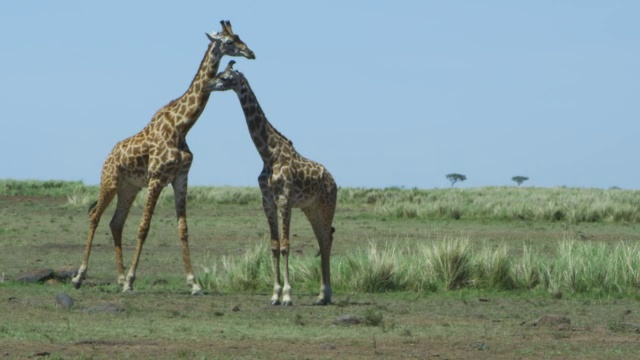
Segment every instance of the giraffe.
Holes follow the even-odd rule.
[[[292,142],[279,132],[266,118],[247,80],[242,73],[233,70],[233,59],[223,72],[219,73],[207,86],[207,90],[214,91],[232,90],[236,92],[243,110],[251,137],[263,161],[263,168],[258,180],[262,195],[263,208],[269,224],[274,278],[274,288],[271,300],[272,305],[292,305],[288,263],[290,250],[289,237],[291,213],[291,208],[301,208],[311,225],[319,246],[319,253],[321,260],[321,290],[314,304],[323,305],[330,304],[332,292],[330,278],[330,255],[334,229],[332,224],[336,206],[337,186],[332,176],[323,165],[305,158],[296,151]],[[283,260],[283,273],[284,285],[280,284],[280,256]],[[282,303],[279,299],[282,294]]]
[[[193,156],[186,142],[186,135],[202,113],[211,93],[202,89],[216,75],[222,56],[243,56],[249,59],[255,59],[255,55],[248,47],[233,31],[229,21],[221,21],[222,32],[206,34],[210,42],[196,74],[189,87],[182,96],[170,102],[156,112],[147,126],[138,133],[116,144],[105,160],[102,170],[99,197],[89,210],[89,232],[82,263],[72,281],[75,288],[79,288],[86,275],[91,247],[95,232],[103,212],[117,195],[117,204],[110,226],[114,243],[118,282],[126,293],[133,291],[133,285],[142,248],[148,233],[152,216],[159,196],[164,187],[171,183],[175,194],[175,206],[178,223],[178,233],[181,243],[184,265],[187,276],[187,282],[192,294],[201,294],[201,289],[195,280],[191,264],[188,243],[188,231],[186,211],[187,179]],[[128,274],[125,276],[122,260],[122,231],[131,206],[142,187],[148,187],[148,195],[139,227],[135,251]]]

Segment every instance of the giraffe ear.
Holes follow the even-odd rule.
[[[216,35],[216,33],[205,33],[205,34],[210,41],[214,41],[214,35]]]

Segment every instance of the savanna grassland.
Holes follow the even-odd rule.
[[[272,282],[267,226],[257,188],[219,187],[190,187],[188,213],[191,255],[206,295],[191,296],[185,281],[170,187],[163,192],[142,255],[133,294],[122,294],[117,284],[113,248],[108,224],[114,206],[105,213],[96,234],[86,282],[78,291],[62,276],[39,283],[22,283],[15,279],[36,269],[52,269],[55,273],[80,265],[88,230],[87,207],[97,196],[97,188],[77,182],[0,180],[0,358],[140,358],[177,359],[258,358],[262,359],[399,358],[491,358],[560,358],[589,359],[635,357],[640,344],[640,192],[625,190],[502,187],[466,189],[340,189],[335,224],[336,231],[332,255],[333,306],[311,306],[319,288],[319,264],[316,241],[302,213],[293,211],[291,268],[294,307],[269,306]],[[125,262],[130,262],[144,198],[142,193],[134,205],[125,228]],[[56,303],[60,293],[70,296],[74,305]]]

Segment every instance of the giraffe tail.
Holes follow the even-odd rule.
[[[97,205],[98,201],[97,200],[95,201],[94,202],[90,204],[88,211],[89,214]]]

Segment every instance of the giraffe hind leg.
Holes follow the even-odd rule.
[[[333,238],[333,234],[335,233],[335,229],[332,225],[331,230],[331,238],[330,240],[332,244]],[[319,257],[321,255],[321,251],[319,247],[317,254],[316,252],[315,258],[316,257]]]
[[[117,192],[117,200],[116,209],[110,223],[110,227],[114,244],[114,249],[116,261],[116,267],[118,275],[118,283],[124,286],[125,278],[122,253],[122,237],[123,229],[131,207],[140,189],[136,187],[132,186],[121,185]]]
[[[331,304],[332,290],[330,276],[330,259],[333,236],[335,229],[332,224],[335,208],[330,201],[327,205],[322,202],[310,206],[302,209],[310,223],[317,240],[319,248],[319,253],[321,264],[321,285],[319,295],[315,302],[316,305],[326,305]]]

